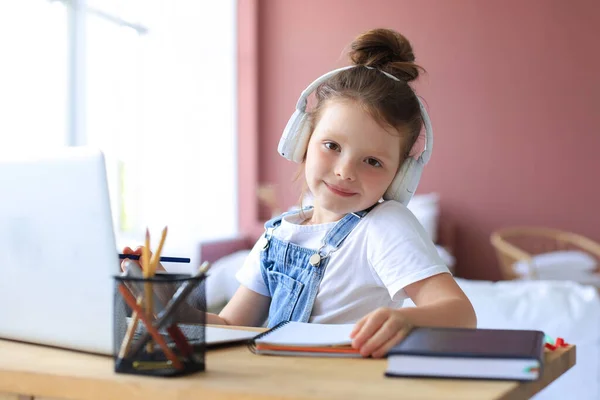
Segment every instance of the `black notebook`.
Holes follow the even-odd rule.
[[[413,329],[406,338],[388,352],[388,365],[385,376],[394,377],[426,377],[530,381],[538,379],[542,374],[545,335],[542,331],[526,330],[467,329],[453,328],[432,328],[421,327]]]

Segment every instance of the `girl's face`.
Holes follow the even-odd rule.
[[[348,100],[329,100],[323,109],[319,120],[309,141],[305,163],[305,174],[308,186],[314,197],[313,223],[323,223],[337,221],[347,213],[363,210],[376,203],[382,196],[391,183],[400,165],[401,138],[398,132],[392,128],[383,128],[356,102]]]

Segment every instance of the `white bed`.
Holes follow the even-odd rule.
[[[600,298],[595,287],[566,281],[502,281],[498,282],[456,279],[458,283],[474,305],[480,328],[516,329],[540,329],[552,338],[560,337],[577,346],[577,361],[573,368],[547,388],[535,396],[536,400],[575,398],[579,400],[600,400]],[[223,307],[239,286],[234,275],[250,250],[240,249],[217,259],[214,263],[207,281],[207,302],[210,309],[216,311]],[[410,300],[404,303],[406,307],[414,306]]]

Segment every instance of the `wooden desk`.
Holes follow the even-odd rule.
[[[387,360],[283,357],[253,355],[245,346],[208,351],[206,359],[207,371],[180,378],[153,378],[113,373],[113,358],[0,340],[0,400],[43,399],[122,400],[211,399],[345,399],[396,399],[400,397],[414,399],[527,399],[548,385],[575,364],[575,350],[573,346],[546,353],[544,376],[537,382],[522,384],[518,382],[387,378],[383,376]]]

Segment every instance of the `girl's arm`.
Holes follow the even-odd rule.
[[[406,308],[396,310],[400,311],[412,321],[413,325],[420,326],[430,326],[453,327],[475,328],[477,324],[476,314],[470,301],[450,274],[439,274],[407,286],[404,290],[417,307]]]
[[[382,308],[376,310],[358,321],[352,333],[353,345],[364,356],[382,357],[386,355],[389,349],[399,342],[410,330],[414,326],[462,327],[469,328],[475,328],[477,324],[475,312],[469,300],[450,274],[443,273],[414,283],[404,288],[407,294],[415,303],[416,307],[396,309]]]
[[[206,323],[211,324],[246,326],[262,326],[268,315],[271,298],[257,293],[241,285],[232,298],[219,315],[208,313],[206,315]]]

